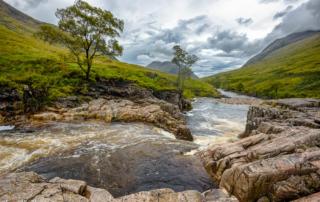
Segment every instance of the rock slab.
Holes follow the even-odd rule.
[[[107,190],[92,187],[87,185],[85,182],[77,180],[68,180],[59,178],[55,178],[49,181],[33,172],[22,172],[20,173],[13,173],[0,177],[0,201],[30,201],[34,202],[38,201],[55,202],[124,202],[236,202],[237,198],[228,196],[223,190],[210,190],[204,193],[201,193],[193,190],[181,192],[175,192],[170,189],[161,189],[141,192],[125,196],[118,198],[114,198]]]
[[[317,121],[320,116],[320,100],[314,99],[287,99],[283,100],[269,101],[258,106],[254,106],[250,107],[246,128],[239,141],[222,145],[214,145],[201,154],[203,163],[207,171],[215,181],[219,183],[220,188],[223,188],[243,202],[258,201],[285,201],[294,200],[320,191],[320,125]]]

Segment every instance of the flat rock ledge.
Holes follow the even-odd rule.
[[[288,201],[292,200],[303,201],[320,201],[320,181],[320,100],[316,99],[286,99],[280,100],[269,101],[257,106],[251,106],[249,112],[245,132],[239,136],[241,139],[235,142],[221,145],[214,145],[200,155],[207,171],[215,181],[219,183],[219,187],[225,189],[231,194],[235,196],[242,202],[246,202],[257,201],[261,202],[274,201]]]
[[[30,201],[34,202],[38,201],[45,202],[104,202],[237,202],[238,200],[234,197],[228,196],[225,191],[216,189],[217,190],[210,190],[204,193],[191,190],[177,193],[170,189],[163,189],[141,192],[125,196],[118,198],[114,198],[107,190],[92,187],[87,185],[84,181],[56,178],[49,181],[33,172],[24,172],[20,173],[13,173],[6,175],[0,177],[0,201]]]
[[[177,139],[192,141],[193,138],[189,129],[187,128],[185,119],[178,106],[159,99],[145,99],[133,101],[125,99],[105,99],[101,98],[93,100],[78,107],[72,108],[48,108],[47,111],[39,113],[33,115],[30,120],[32,124],[30,125],[39,125],[39,124],[51,121],[75,121],[98,120],[104,121],[109,123],[112,122],[139,122],[148,123],[173,133]]]

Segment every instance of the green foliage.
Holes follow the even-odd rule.
[[[306,97],[320,98],[320,34],[289,45],[274,52],[262,60],[256,63],[237,70],[219,74],[211,77],[204,78],[204,80],[212,84],[217,87],[225,89],[261,97],[272,98]]]
[[[190,76],[192,72],[191,68],[193,64],[194,64],[198,61],[198,57],[195,55],[191,55],[180,47],[181,46],[177,45],[173,47],[174,52],[174,56],[172,60],[172,63],[176,64],[178,66],[179,70],[178,69],[177,87],[179,91],[184,91],[185,80]]]
[[[11,19],[15,23],[20,25],[24,29],[13,30],[9,29],[5,26],[0,24],[0,72],[0,86],[5,86],[17,89],[23,98],[23,91],[25,86],[28,85],[32,88],[39,89],[47,95],[43,100],[44,104],[60,98],[68,96],[77,95],[82,92],[88,91],[83,74],[76,63],[68,56],[69,51],[65,48],[47,43],[34,37],[33,32],[26,32],[25,25]],[[175,89],[176,76],[152,70],[139,66],[111,60],[103,56],[98,56],[93,65],[92,78],[101,77],[106,79],[115,78],[135,83],[140,86],[158,91]],[[211,85],[201,81],[191,79],[186,81],[185,89],[189,92],[185,94],[189,99],[196,96],[219,96],[217,92]],[[32,104],[34,100],[29,103]]]
[[[112,57],[121,55],[123,50],[116,39],[120,34],[123,31],[124,25],[123,21],[114,17],[112,13],[90,5],[86,2],[81,0],[77,0],[74,5],[64,9],[58,9],[56,15],[59,20],[59,30],[52,26],[48,25],[42,25],[38,34],[37,35],[41,38],[51,43],[59,43],[67,47],[75,58],[76,62],[80,68],[86,75],[86,79],[89,80],[94,58],[99,54]]]

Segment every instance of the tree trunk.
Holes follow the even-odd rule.
[[[86,50],[86,55],[87,67],[86,76],[86,80],[89,81],[90,79],[91,64],[91,62],[89,56],[89,49]]]
[[[179,69],[178,67],[179,71],[178,72],[177,85],[178,91],[181,91],[181,78],[182,74],[181,76],[182,71],[181,73],[181,68],[179,65]]]

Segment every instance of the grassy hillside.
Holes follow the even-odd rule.
[[[29,20],[25,22],[7,15],[5,9],[0,9],[0,48],[0,68],[1,72],[0,77],[0,88],[8,87],[18,89],[21,95],[24,87],[28,85],[35,89],[43,89],[47,92],[46,99],[49,101],[62,97],[73,95],[80,91],[86,90],[86,85],[83,74],[78,67],[72,60],[67,50],[62,47],[53,46],[34,37],[34,33],[37,29],[37,21]],[[156,91],[175,89],[175,76],[157,71],[153,71],[149,69],[139,66],[111,60],[105,57],[99,57],[94,63],[92,75],[92,83],[97,77],[104,78],[116,78],[133,82],[140,86],[155,90]],[[196,96],[218,96],[217,91],[210,85],[204,82],[196,80],[188,80],[186,83],[186,89],[184,95],[189,98]]]
[[[320,98],[320,34],[318,34],[288,45],[273,52],[263,59],[253,64],[248,65],[240,69],[205,78],[203,79],[217,87],[225,89],[261,97],[274,98],[303,97],[309,97]]]

